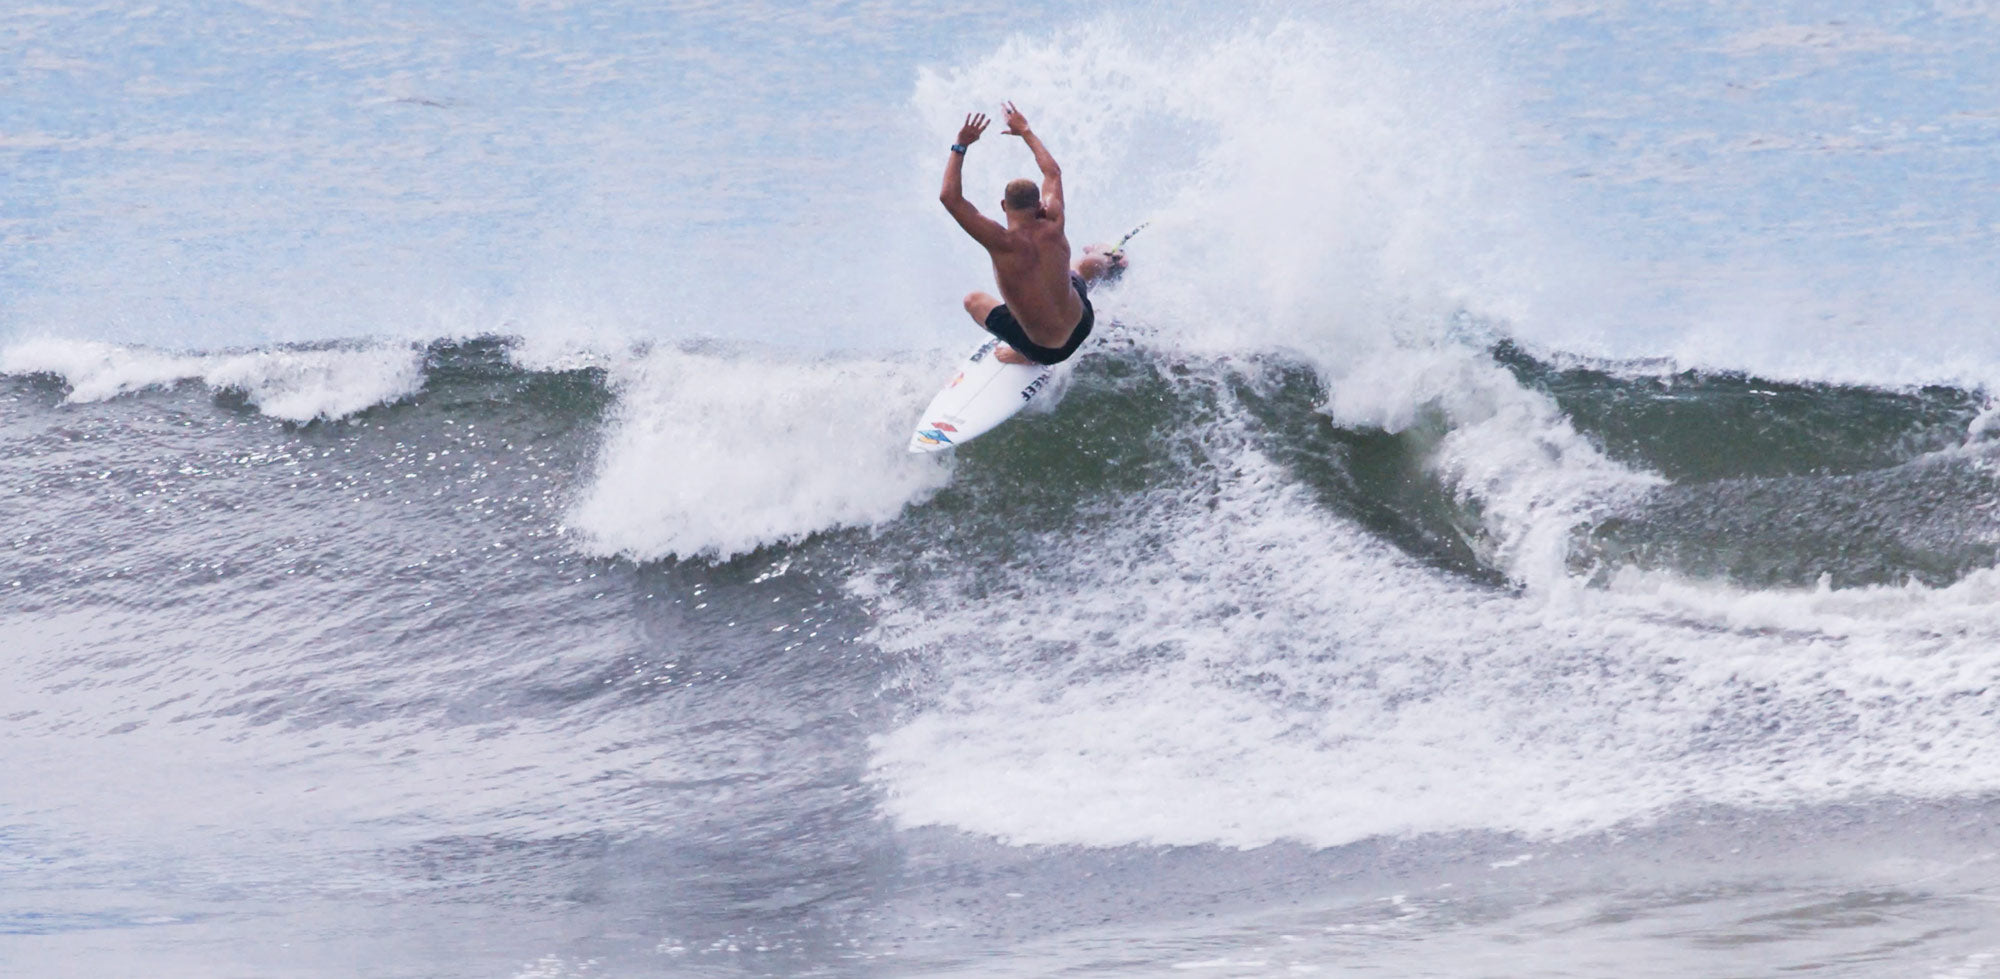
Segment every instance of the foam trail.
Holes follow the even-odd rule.
[[[595,479],[569,515],[587,551],[638,559],[728,557],[832,528],[870,525],[895,518],[906,505],[925,498],[949,480],[950,461],[911,455],[903,450],[918,410],[945,375],[930,361],[848,360],[788,361],[660,349],[623,364],[612,373],[621,401],[606,437]]]
[[[424,383],[422,349],[406,343],[302,349],[284,348],[234,353],[177,353],[90,341],[42,340],[19,343],[0,353],[0,373],[58,376],[70,389],[65,399],[72,403],[95,402],[191,380],[219,389],[240,391],[251,404],[270,417],[301,424],[317,419],[338,420],[379,404],[390,403],[415,394]]]

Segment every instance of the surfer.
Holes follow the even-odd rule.
[[[964,308],[974,321],[1002,341],[995,354],[1002,362],[1052,364],[1068,359],[1090,334],[1095,316],[1087,294],[1092,283],[1121,273],[1126,264],[1122,251],[1091,245],[1072,268],[1071,249],[1065,233],[1065,210],[1060,168],[1012,102],[1003,104],[1007,135],[1020,137],[1032,152],[1043,179],[1040,187],[1025,177],[1007,183],[1001,204],[1005,225],[985,216],[962,195],[963,156],[990,123],[985,114],[968,114],[947,161],[940,200],[962,228],[990,254],[1000,298],[976,290],[965,297]]]

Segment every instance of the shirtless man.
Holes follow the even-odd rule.
[[[940,200],[961,227],[989,252],[1001,298],[977,291],[966,295],[963,307],[976,322],[1002,341],[995,354],[1002,362],[1052,364],[1068,359],[1090,334],[1095,316],[1088,298],[1089,284],[1126,267],[1122,254],[1092,245],[1071,269],[1071,250],[1066,235],[1061,170],[1012,102],[1003,105],[1008,135],[1020,137],[1031,150],[1044,180],[1039,188],[1029,179],[1008,182],[1001,205],[1006,225],[986,217],[962,195],[962,169],[965,150],[979,138],[990,121],[982,113],[968,115],[948,158]]]

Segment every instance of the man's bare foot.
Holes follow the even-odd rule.
[[[1035,362],[1030,360],[1007,344],[1001,343],[996,346],[995,353],[996,359],[1003,363],[1021,365],[1031,365]]]

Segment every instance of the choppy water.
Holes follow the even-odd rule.
[[[568,976],[683,975],[1988,975],[2000,971],[1999,768],[2000,526],[1990,280],[1993,23],[1980,8],[1552,5],[1209,8],[920,12],[859,6],[56,4],[0,12],[12,99],[0,100],[0,542],[0,973],[31,975]],[[954,299],[987,273],[930,200],[954,114],[1008,94],[1023,102],[1065,165],[1079,236],[1108,238],[1149,219],[1127,281],[1094,296],[1106,325],[1053,403],[942,459],[902,451],[916,413],[971,335]],[[970,180],[998,187],[1019,148],[980,145]]]

